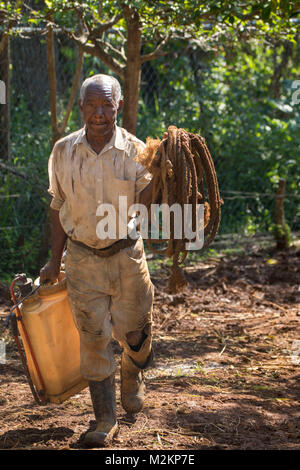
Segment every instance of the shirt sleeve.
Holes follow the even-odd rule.
[[[64,194],[60,186],[59,182],[59,178],[57,161],[58,155],[57,146],[55,145],[50,156],[48,164],[49,186],[48,191],[52,198],[50,205],[51,208],[55,210],[59,210],[62,206],[64,202],[65,198]]]

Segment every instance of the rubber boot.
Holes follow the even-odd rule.
[[[145,390],[146,388],[144,382],[143,371],[148,365],[152,359],[152,352],[149,356],[144,366],[140,367],[123,351],[121,359],[121,402],[123,407],[125,411],[132,414],[137,413],[142,410],[144,402],[145,396]]]
[[[89,381],[89,386],[94,412],[97,423],[96,431],[87,432],[84,439],[84,444],[90,447],[102,447],[109,444],[118,432],[118,426],[116,416],[116,403],[115,380],[115,376],[112,375],[101,382]]]

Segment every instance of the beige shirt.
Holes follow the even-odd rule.
[[[138,202],[139,193],[150,183],[151,176],[145,168],[134,159],[138,152],[144,148],[145,144],[124,129],[117,126],[112,138],[98,155],[87,142],[85,131],[85,127],[59,140],[55,145],[49,159],[49,192],[52,197],[50,207],[59,211],[59,215],[62,226],[68,237],[86,244],[95,248],[104,248],[127,235],[123,233],[125,220],[126,226],[130,219],[125,209]],[[111,226],[109,236],[102,235],[99,239],[99,233],[103,234],[103,230],[99,230],[99,222],[107,220],[108,213],[103,213],[103,204],[111,204],[115,210],[116,228],[116,235],[111,235]],[[127,206],[122,205],[119,212],[119,196],[127,196]],[[118,230],[121,219],[123,224],[121,231]],[[123,204],[126,199],[122,198]]]

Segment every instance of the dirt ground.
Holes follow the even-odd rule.
[[[204,261],[188,265],[185,269],[187,285],[183,292],[173,295],[166,293],[168,270],[165,266],[151,275],[156,291],[154,313],[154,336],[155,366],[146,372],[147,396],[144,410],[133,418],[127,415],[120,405],[119,386],[119,375],[117,375],[117,410],[120,427],[119,433],[110,449],[121,450],[149,449],[154,450],[180,449],[195,450],[257,450],[300,449],[299,365],[300,361],[300,250],[297,244],[288,253],[271,251],[255,245],[247,248],[247,254],[219,254]],[[0,449],[82,449],[81,436],[94,421],[88,390],[72,397],[60,405],[49,404],[41,406],[34,401],[21,364],[17,350],[8,330],[4,328],[4,320],[11,304],[2,297],[0,324],[0,338],[6,342],[6,362],[1,364],[0,416],[1,422]],[[119,361],[119,346],[115,344],[116,357]]]

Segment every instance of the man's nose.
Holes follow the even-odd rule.
[[[95,115],[98,116],[102,116],[103,114],[103,107],[99,105],[99,107],[98,105],[95,109]]]

